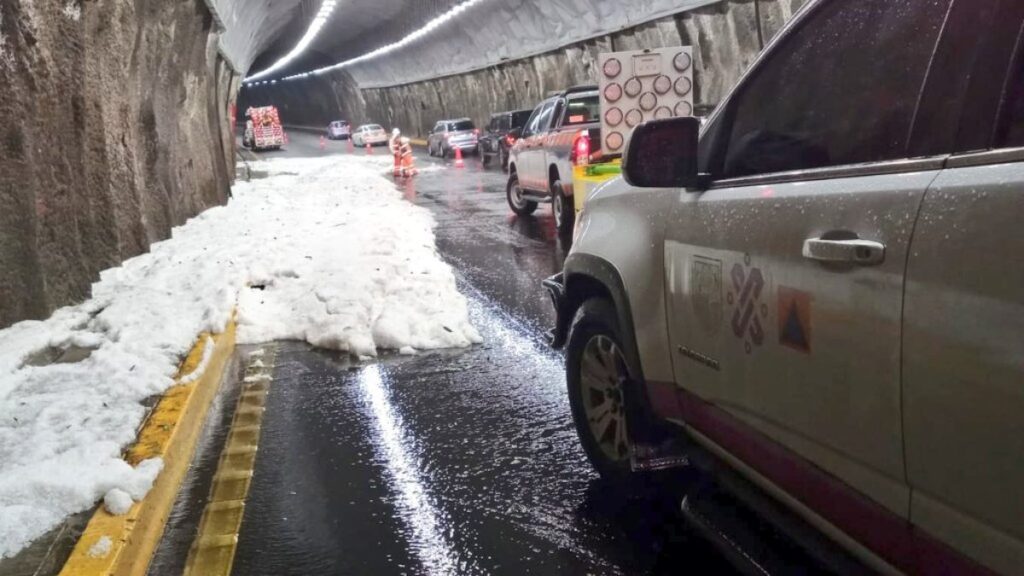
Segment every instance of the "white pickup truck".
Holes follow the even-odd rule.
[[[581,153],[591,157],[597,155],[595,149],[599,144],[599,98],[597,86],[590,85],[571,88],[550,97],[536,107],[511,151],[507,195],[509,205],[515,214],[524,215],[533,213],[540,202],[551,203],[558,228],[563,231],[571,230],[575,219],[573,196],[573,167]],[[584,150],[582,142],[588,143]]]

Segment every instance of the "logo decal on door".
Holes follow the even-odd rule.
[[[778,286],[778,309],[777,307],[779,339],[780,344],[805,353],[811,353],[811,294],[791,288]]]
[[[717,335],[721,328],[723,312],[722,279],[722,261],[695,255],[692,260],[690,274],[690,294],[695,316],[700,326],[710,335]]]
[[[735,263],[731,272],[732,288],[727,296],[727,302],[732,308],[731,327],[734,335],[744,342],[744,349],[748,354],[752,352],[753,347],[762,345],[764,341],[764,332],[762,320],[767,314],[767,305],[761,302],[760,298],[764,288],[764,276],[759,268],[750,266],[750,259],[749,255],[744,258],[744,264]]]

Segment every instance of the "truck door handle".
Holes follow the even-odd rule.
[[[858,239],[849,239],[835,240],[820,238],[812,238],[804,241],[802,253],[805,258],[825,262],[850,263],[861,265],[875,265],[883,262],[885,255],[885,245],[874,241]]]

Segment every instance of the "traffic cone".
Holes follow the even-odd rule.
[[[350,153],[354,153],[354,145],[353,141],[351,137],[350,137],[348,138],[347,139],[347,144],[348,152]]]
[[[324,136],[321,136],[320,141],[320,149],[325,151],[326,147],[326,140]]]
[[[365,148],[368,155],[373,155],[372,147],[370,143],[366,141]]]
[[[464,168],[465,164],[463,158],[462,153],[460,148],[455,148],[455,162],[454,166],[457,168]]]

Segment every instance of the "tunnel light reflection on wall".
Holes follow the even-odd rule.
[[[370,60],[397,51],[422,38],[439,28],[482,0],[467,0],[454,7],[447,12],[431,20],[418,30],[396,42],[382,47],[360,56],[326,67],[321,68],[308,72],[287,76],[282,80],[293,80],[321,74]]]
[[[285,67],[305,51],[318,34],[327,21],[340,0],[324,0],[317,14],[314,18],[306,32],[295,47],[287,54],[272,65],[264,70],[248,77],[244,81],[249,86],[253,85],[254,81],[264,78]]]

